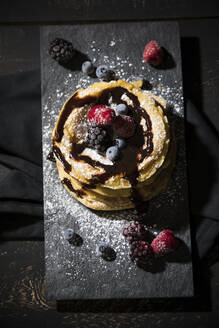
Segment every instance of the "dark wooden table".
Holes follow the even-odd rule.
[[[217,133],[219,133],[219,99],[218,95],[219,79],[219,45],[218,41],[219,23],[219,10],[218,1],[199,1],[147,0],[137,1],[77,0],[49,0],[45,1],[41,0],[33,2],[24,1],[6,1],[0,5],[0,75],[11,73],[36,69],[40,68],[39,55],[39,26],[43,24],[58,24],[90,21],[121,20],[178,20],[180,26],[183,64],[184,86],[185,93],[206,116]],[[216,244],[203,261],[201,266],[195,267],[196,295],[195,299],[143,300],[133,304],[129,301],[103,302],[105,301],[63,303],[49,302],[45,301],[44,284],[44,248],[43,241],[1,241],[0,246],[1,265],[0,270],[0,319],[1,327],[75,327],[180,327],[219,327],[219,311],[219,244]]]

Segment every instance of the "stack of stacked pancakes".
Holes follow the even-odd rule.
[[[53,131],[53,153],[55,157],[59,175],[62,183],[71,195],[87,207],[97,210],[119,210],[137,207],[145,201],[150,199],[166,189],[169,182],[175,158],[175,145],[165,112],[165,100],[150,93],[144,93],[141,89],[142,81],[129,83],[123,80],[107,82],[98,82],[85,89],[78,90],[65,102]],[[122,151],[122,155],[117,161],[113,162],[95,150],[87,147],[86,140],[87,132],[90,125],[88,117],[89,110],[95,105],[105,105],[112,108],[121,103],[126,104],[131,112],[136,126],[134,135],[127,139],[127,147]]]

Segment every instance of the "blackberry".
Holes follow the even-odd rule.
[[[133,221],[125,228],[124,228],[123,232],[123,236],[127,238],[128,242],[131,243],[135,241],[144,239],[145,235],[145,230],[143,226],[137,221]]]
[[[87,143],[88,147],[95,149],[100,152],[104,152],[108,147],[111,143],[111,140],[109,135],[106,129],[102,127],[98,126],[94,126],[89,128],[87,138]]]
[[[144,262],[152,258],[153,254],[150,244],[148,242],[140,240],[136,240],[131,244],[130,255],[132,261],[136,261],[136,262],[140,261]]]
[[[50,43],[49,54],[51,57],[59,63],[62,64],[68,64],[75,54],[75,51],[71,42],[65,40],[60,38],[56,38]]]

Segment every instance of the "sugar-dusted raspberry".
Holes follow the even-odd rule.
[[[88,117],[90,122],[96,125],[106,125],[111,124],[115,117],[115,111],[112,109],[104,105],[100,105],[92,107],[88,113]]]
[[[156,41],[152,40],[146,45],[143,53],[143,57],[144,61],[145,61],[152,65],[156,66],[160,65],[163,59],[163,50]]]
[[[177,238],[176,238],[171,230],[162,230],[152,242],[151,245],[152,248],[154,253],[158,256],[161,256],[169,253],[176,249],[179,245],[179,242]]]
[[[129,116],[125,115],[118,115],[114,120],[113,125],[115,132],[116,136],[120,138],[128,138],[134,135],[135,129],[135,124],[133,118]]]

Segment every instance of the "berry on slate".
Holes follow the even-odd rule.
[[[114,75],[113,71],[112,71],[105,65],[101,65],[97,67],[96,72],[96,76],[100,79],[104,81],[108,81],[112,79]]]
[[[117,146],[113,146],[109,147],[106,151],[106,157],[113,162],[118,159],[120,154],[119,149]]]
[[[69,228],[65,230],[64,233],[64,238],[69,241],[70,240],[72,239],[74,232],[71,228]]]
[[[106,125],[111,124],[115,117],[115,113],[114,110],[104,105],[100,105],[92,107],[88,113],[88,117],[90,122],[96,125]]]
[[[158,256],[161,256],[169,253],[176,249],[179,245],[179,242],[177,238],[176,238],[171,230],[162,230],[152,242],[151,245],[152,248],[154,253]]]
[[[72,238],[71,239],[70,241],[69,239],[69,243],[74,246],[78,246],[77,247],[82,245],[83,244],[83,240],[81,236],[76,233],[74,233]]]
[[[59,63],[61,64],[65,64],[69,63],[74,56],[75,55],[75,51],[71,42],[65,40],[60,38],[56,38],[50,43],[49,54],[51,57]]]
[[[132,261],[134,261],[138,262],[139,261],[143,261],[143,262],[152,258],[153,254],[150,244],[148,242],[140,240],[135,240],[137,241],[132,242],[130,250],[130,256]]]
[[[126,105],[122,103],[120,104],[118,104],[116,108],[116,114],[119,115],[126,115],[128,113],[128,109]]]
[[[89,61],[85,61],[82,65],[82,72],[88,75],[91,75],[94,71],[95,68],[94,68],[93,64]]]
[[[122,138],[128,138],[134,135],[135,129],[135,125],[134,121],[130,116],[124,115],[120,115],[116,117],[113,123],[113,124],[117,137]]]
[[[144,61],[145,61],[154,66],[156,66],[160,65],[163,59],[163,50],[156,41],[152,40],[146,45],[143,53],[143,57]]]
[[[83,242],[83,239],[76,233],[70,228],[69,228],[64,231],[64,237],[71,245],[76,246],[81,246]]]
[[[131,243],[135,241],[144,239],[144,237],[145,231],[143,226],[137,221],[132,221],[126,228],[125,227],[123,231],[123,235],[126,239],[127,237],[128,242]]]
[[[115,141],[116,146],[120,149],[121,149],[125,148],[126,144],[125,140],[121,138],[116,138]]]
[[[109,244],[104,242],[100,242],[96,247],[96,252],[97,256],[99,256],[103,258],[104,260],[111,261],[115,259],[115,251],[111,248]]]
[[[88,147],[95,149],[100,152],[104,152],[106,149],[111,143],[111,139],[107,131],[104,127],[98,126],[94,127],[90,127],[88,131],[87,138],[87,143]]]

